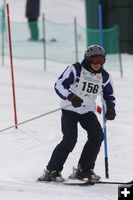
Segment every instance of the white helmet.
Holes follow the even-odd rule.
[[[93,56],[101,56],[105,57],[105,49],[102,47],[98,45],[92,45],[88,47],[84,54],[84,59],[88,60],[89,62],[89,58]]]

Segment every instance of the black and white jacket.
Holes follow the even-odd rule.
[[[90,111],[95,112],[96,110],[96,98],[99,94],[102,95],[103,99],[105,100],[106,106],[113,107],[115,107],[115,98],[113,92],[113,87],[111,78],[108,72],[103,69],[103,67],[97,72],[92,71],[92,69],[87,65],[85,60],[84,59],[80,65],[80,63],[76,63],[68,66],[58,79],[55,84],[55,90],[58,95],[61,99],[61,107],[67,110],[73,111],[77,113],[82,114],[86,113]],[[72,92],[79,96],[83,99],[83,103],[82,103],[81,107],[76,108],[72,106],[72,104],[67,99],[68,95]]]

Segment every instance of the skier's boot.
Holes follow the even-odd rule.
[[[73,168],[73,173],[68,177],[71,179],[87,180],[94,181],[98,181],[102,178],[98,175],[96,175],[93,169],[82,169],[79,165],[78,168]]]
[[[62,177],[62,176],[60,172],[56,170],[50,170],[46,169],[45,171],[44,169],[44,174],[37,179],[37,181],[47,181],[62,182],[66,180]]]

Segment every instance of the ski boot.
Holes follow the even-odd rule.
[[[43,182],[47,181],[60,182],[64,182],[65,180],[62,176],[60,172],[56,170],[50,170],[46,169],[45,171],[44,169],[44,174],[37,179],[37,181],[43,181],[41,182],[45,181]]]
[[[68,177],[71,179],[87,180],[94,181],[98,181],[102,178],[98,175],[96,175],[93,169],[90,169],[84,170],[80,167],[76,168],[73,168],[73,173]]]

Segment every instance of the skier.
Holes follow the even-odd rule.
[[[91,180],[99,180],[100,176],[96,175],[94,171],[95,163],[104,137],[102,128],[99,122],[95,113],[96,109],[96,105],[95,101],[98,94],[101,94],[106,103],[106,107],[105,120],[114,120],[116,115],[115,108],[115,98],[113,92],[113,87],[111,78],[108,72],[103,68],[106,58],[105,53],[105,49],[98,45],[92,45],[87,48],[84,54],[84,58],[81,64],[77,62],[77,63],[68,66],[58,79],[55,85],[55,90],[57,94],[61,99],[61,107],[65,107],[62,110],[61,122],[63,137],[62,141],[56,146],[53,152],[49,162],[43,175],[37,179],[40,181],[63,181],[63,176],[62,178],[61,172],[69,154],[73,149],[77,141],[78,123],[80,123],[81,127],[86,130],[88,138],[84,146],[79,159],[76,171],[72,176],[75,178],[82,180],[86,179]]]

